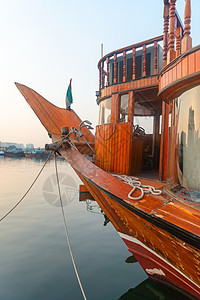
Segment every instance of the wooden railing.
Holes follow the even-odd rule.
[[[135,44],[113,51],[106,55],[100,60],[98,64],[99,72],[99,90],[105,87],[110,85],[129,81],[134,80],[138,78],[145,77],[158,74],[158,58],[157,56],[158,42],[161,42],[163,39],[163,35]],[[147,65],[149,69],[149,62],[147,62],[147,51],[151,45],[153,49],[152,53],[154,56],[154,67],[153,74],[147,70]],[[137,67],[136,65],[137,51],[142,51],[141,60],[141,71],[139,76],[137,73]],[[110,72],[112,71],[112,77]]]
[[[185,0],[184,29],[181,20],[176,10],[176,0],[164,0],[164,35],[122,48],[111,52],[103,57],[98,63],[99,75],[99,91],[105,87],[116,84],[154,75],[159,74],[158,57],[158,42],[163,41],[163,56],[162,67],[166,66],[171,61],[182,53],[188,50],[192,47],[192,40],[190,36],[191,8],[191,0]],[[154,56],[154,71],[149,72],[149,62],[147,58],[149,49],[152,45],[154,49],[152,53]],[[137,61],[139,48],[141,53],[141,71],[138,76],[138,66]],[[151,66],[152,64],[152,57],[151,59]]]
[[[165,66],[175,58],[179,56],[182,53],[188,50],[192,47],[192,40],[190,36],[190,31],[191,11],[191,0],[185,0],[185,4],[184,25],[184,29],[181,20],[176,10],[176,0],[164,0],[164,30],[163,51],[163,67]]]

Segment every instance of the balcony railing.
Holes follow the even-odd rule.
[[[133,80],[151,76],[158,74],[162,67],[163,67],[176,57],[191,48],[192,44],[190,36],[191,5],[190,0],[186,0],[185,8],[184,25],[185,23],[184,30],[182,23],[175,6],[176,0],[164,0],[164,30],[163,28],[164,35],[159,36],[154,38],[113,51],[103,57],[98,63],[99,75],[99,91],[105,87],[115,84],[124,83]],[[163,50],[158,43],[163,41]]]
[[[162,47],[157,43],[163,41],[163,35],[155,38],[151,39],[116,50],[108,54],[101,59],[98,64],[99,72],[99,91],[106,86],[126,82],[144,77],[148,77],[150,76],[157,75],[160,70],[162,66]]]

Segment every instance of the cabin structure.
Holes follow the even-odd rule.
[[[190,51],[192,44],[190,33],[190,20],[191,16],[190,1],[186,0],[184,21],[183,25],[175,7],[176,0],[164,0],[164,20],[163,35],[113,51],[101,58],[98,64],[99,74],[99,90],[97,94],[97,102],[99,106],[99,121],[95,135],[95,164],[106,171],[115,173],[140,176],[147,172],[149,178],[153,177],[165,181],[169,178],[177,178],[177,171],[175,166],[177,139],[177,130],[174,125],[176,112],[175,111],[177,92],[175,82],[179,82],[180,95],[185,88],[185,84],[191,85],[191,75],[193,74],[196,79],[195,84],[199,82],[199,62],[198,58],[199,52],[198,47]],[[172,88],[170,94],[168,88]],[[172,94],[176,89],[176,95]],[[188,83],[188,76],[190,76],[190,80]],[[190,119],[192,114],[190,111]]]
[[[99,123],[96,128],[95,141],[95,164],[107,171],[122,174],[131,175],[141,173],[144,168],[158,168],[159,156],[160,133],[159,132],[160,117],[162,113],[162,101],[158,94],[158,74],[162,68],[163,52],[162,48],[160,44],[163,40],[163,35],[155,38],[120,49],[112,52],[103,57],[98,63],[99,71],[99,96],[96,101],[99,105]],[[150,127],[150,131],[146,130]]]

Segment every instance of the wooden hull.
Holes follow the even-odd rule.
[[[28,158],[34,158],[38,159],[43,157],[43,153],[25,153],[25,157]]]
[[[135,257],[146,272],[148,276],[154,280],[169,286],[183,293],[187,296],[192,296],[198,299],[200,298],[200,293],[199,286],[196,284],[181,272],[172,264],[168,262],[168,260],[163,259],[163,257],[153,250],[147,246],[139,240],[131,236],[123,234],[124,233],[119,233],[121,237],[127,246],[129,250]]]
[[[149,277],[155,280],[163,283],[175,288],[186,295],[195,298],[200,299],[200,279],[199,272],[200,260],[199,239],[188,232],[183,232],[182,228],[174,226],[168,222],[164,222],[162,218],[155,220],[156,216],[151,208],[149,213],[144,213],[139,206],[140,201],[129,203],[125,201],[127,193],[123,187],[123,183],[118,180],[118,186],[114,180],[110,182],[110,174],[98,169],[91,163],[87,161],[87,172],[83,168],[83,164],[86,165],[85,158],[77,157],[78,153],[72,149],[62,152],[62,154],[72,166],[91,194],[98,203],[118,232],[130,251],[134,255]],[[154,202],[158,201],[158,197],[154,197]],[[196,210],[189,212],[195,214]],[[154,206],[154,211],[159,209]],[[118,198],[119,194],[121,194],[122,198]],[[176,214],[178,214],[178,202]],[[119,192],[120,188],[123,191]],[[143,204],[146,202],[143,200]]]
[[[5,156],[8,157],[20,157],[18,158],[22,157],[25,157],[25,154],[23,152],[15,153],[5,152]]]
[[[176,288],[183,293],[197,299],[200,299],[200,213],[199,209],[171,197],[169,198],[164,194],[157,196],[150,194],[145,194],[141,200],[131,200],[128,195],[132,187],[98,167],[80,153],[75,147],[67,148],[61,147],[59,150],[60,154],[69,162],[92,196],[98,203],[115,228],[118,232],[130,251],[137,259],[148,275],[153,279]],[[49,116],[49,123],[46,115],[45,127],[52,135],[54,141],[62,139],[59,132],[54,132],[55,128],[55,122],[59,119],[60,126],[63,121],[63,126],[68,126],[67,117],[62,120],[63,112],[59,118],[60,109],[50,106],[52,118]],[[42,104],[45,110],[41,110],[41,104],[39,110],[34,102],[35,92],[33,98],[28,88],[17,84],[18,87],[26,97],[30,96],[29,103],[34,108],[40,120],[42,119],[49,105],[44,98],[38,97]],[[158,189],[164,189],[167,185],[161,182],[150,180],[141,179],[142,184],[151,185]],[[133,196],[137,196],[141,193],[136,189]],[[86,132],[88,137],[91,137],[90,133]],[[69,112],[65,112],[70,117]],[[69,124],[73,122],[71,118]],[[91,138],[88,142],[92,142]]]
[[[90,192],[108,217],[118,232],[120,236],[127,246],[129,251],[131,252],[143,268],[147,275],[154,280],[176,289],[188,296],[200,299],[199,272],[199,262],[200,254],[199,249],[191,248],[190,245],[172,235],[142,218],[125,208],[110,197],[102,192],[101,188],[97,188],[91,181],[85,179],[78,173],[79,176],[84,183],[88,188]]]

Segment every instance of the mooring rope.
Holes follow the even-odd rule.
[[[4,219],[19,205],[29,192],[39,177],[43,170],[50,157],[52,153],[52,151],[51,151],[48,156],[44,164],[36,177],[28,189],[22,197],[12,208],[13,209],[9,209],[11,210],[7,212],[0,220],[0,222]]]
[[[57,162],[56,157],[56,153],[55,155],[55,162],[56,176],[58,188],[59,197],[60,201],[62,214],[65,230],[67,241],[70,253],[70,254],[74,269],[78,282],[80,288],[84,299],[87,300],[87,299],[84,292],[80,279],[76,266],[72,251],[70,243],[69,235],[68,233],[66,220],[64,211],[63,206],[63,204],[61,194],[59,179],[58,174]]]

